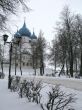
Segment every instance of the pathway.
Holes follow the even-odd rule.
[[[41,76],[28,76],[27,79],[33,79],[37,80],[41,80],[45,83],[52,84],[56,85],[54,84],[59,84],[68,88],[70,88],[75,90],[82,91],[82,79],[66,78],[62,78],[50,77],[46,76],[48,77],[44,76],[43,77]]]

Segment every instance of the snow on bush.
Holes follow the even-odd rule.
[[[44,110],[75,110],[71,108],[70,104],[76,101],[75,100],[75,99],[73,94],[69,94],[65,93],[61,90],[59,85],[56,85],[51,88],[51,90],[49,90],[47,94],[48,96],[48,98],[46,102],[44,103],[41,102],[42,97],[43,99],[43,94],[41,94],[42,89],[44,88],[42,82],[40,81],[36,81],[32,80],[28,81],[17,76],[16,77],[12,77],[11,87],[11,91],[18,91],[19,95],[21,98],[25,97],[27,98],[29,102],[34,102],[41,105],[41,108]]]
[[[14,77],[16,76],[12,76],[11,79],[11,88],[10,86],[11,91],[14,91],[15,92],[19,90],[20,82],[20,77],[18,76]]]
[[[47,100],[46,104],[41,104],[42,109],[45,110],[75,110],[70,107],[71,102],[72,103],[75,102],[75,99],[73,94],[67,94],[60,90],[60,86],[59,85],[55,85],[55,87],[52,87],[51,91],[49,91],[48,96],[48,102]]]
[[[36,82],[33,80],[34,81],[20,80],[20,77],[16,76],[18,77],[12,77],[11,86],[11,91],[18,91],[19,95],[21,98],[26,97],[27,97],[29,102],[36,102],[37,104],[40,103],[41,97],[40,90],[41,92],[42,86],[42,82],[40,81]]]

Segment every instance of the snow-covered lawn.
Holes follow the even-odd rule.
[[[60,86],[61,91],[66,92],[64,93],[70,94],[71,93],[75,95],[74,97],[75,99],[75,103],[73,103],[70,105],[72,109],[73,108],[75,110],[82,110],[82,92],[80,91],[75,90],[68,88],[63,87],[65,86]],[[44,104],[47,99],[47,94],[45,94],[49,92],[48,91],[51,89],[48,89],[54,85],[48,84],[49,85],[45,84],[48,85],[43,89],[42,93],[43,95],[43,99],[45,100],[41,100],[44,102]],[[46,92],[45,92],[45,91],[46,91]]]
[[[33,76],[34,70],[31,68],[25,68],[27,67],[23,68],[22,67],[23,75],[24,78],[33,79],[33,78],[37,80],[41,80],[46,83],[51,84],[60,84],[68,88],[71,88],[77,90],[82,91],[82,79],[69,78],[63,77],[65,76],[61,77],[56,77],[46,76],[48,77],[44,76],[45,77],[38,76],[34,77],[36,76]],[[4,73],[5,73],[7,77],[8,74],[8,69],[10,68],[6,67],[4,69]],[[46,70],[45,68],[45,73],[47,74],[48,73],[52,73],[52,70],[47,68]],[[14,75],[15,73],[15,69],[13,66],[11,73],[11,75]],[[20,76],[20,70],[21,69],[17,68],[17,75]],[[39,74],[39,68],[37,71],[37,74]]]
[[[63,78],[59,77],[55,77],[43,76],[23,76],[24,78],[29,79],[41,80],[45,83],[52,84],[56,85],[54,84],[59,84],[68,88],[70,88],[76,90],[82,91],[82,79],[69,78],[65,78],[61,77]]]
[[[11,91],[7,89],[7,85],[8,81],[7,83],[7,78],[5,79],[0,79],[0,110],[42,110],[40,106],[41,105],[38,105],[34,103],[28,102],[29,101],[25,98],[21,98],[23,99],[19,98],[19,96],[17,92],[11,92]],[[68,88],[63,87],[65,86],[61,86],[61,90],[62,90],[67,93],[71,93],[76,94],[75,98],[77,98],[76,102],[71,105],[74,109],[75,107],[75,110],[82,110],[82,92],[80,91],[75,90]],[[51,84],[47,85],[49,84],[44,84],[46,85],[45,88],[44,87],[41,93],[43,94],[42,103],[46,103],[45,102],[47,99],[47,94],[49,90],[49,87],[52,86]]]
[[[33,75],[30,73],[34,73],[34,70],[29,68],[27,71],[27,69],[23,69],[23,78],[26,78],[27,80],[29,79],[42,80],[42,82],[44,82],[47,86],[43,89],[41,93],[42,93],[44,97],[43,96],[42,102],[44,102],[44,104],[47,99],[46,96],[47,98],[47,94],[45,93],[48,93],[49,89],[50,84],[52,87],[53,83],[54,85],[57,84],[61,84],[61,89],[67,93],[72,93],[77,95],[75,96],[77,99],[75,103],[73,104],[72,105],[75,110],[82,110],[82,79],[64,78],[49,77],[43,76],[44,77],[36,76],[38,77],[32,76]],[[10,92],[12,91],[8,90],[7,85],[8,84],[7,80],[8,74],[8,68],[4,69],[4,72],[6,75],[5,79],[0,79],[0,110],[42,110],[40,106],[41,105],[38,105],[34,103],[28,102],[29,101],[25,98],[19,98],[19,96],[17,92]],[[20,70],[17,70],[17,75],[20,75]],[[12,75],[14,75],[14,67],[12,70]],[[50,71],[45,71],[48,72]]]
[[[7,79],[0,79],[0,110],[41,110],[40,106],[34,103],[30,103],[24,98],[20,99],[22,98],[19,98],[18,94],[14,92],[9,92],[11,91],[7,89]]]

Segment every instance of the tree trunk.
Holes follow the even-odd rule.
[[[59,74],[59,78],[60,76],[64,71],[64,64],[63,64]]]
[[[76,60],[76,75],[78,73],[77,64],[77,57]]]
[[[42,67],[40,67],[40,74],[42,77]]]
[[[9,59],[9,69],[8,82],[8,89],[10,89],[11,85],[11,67],[12,55],[12,42],[11,44],[9,54],[10,58]]]
[[[2,55],[1,54],[0,52],[0,56],[3,56],[1,58],[1,63],[2,75],[3,73],[3,65],[4,53],[4,46],[3,49],[3,53],[1,49],[0,51],[2,52]]]
[[[35,54],[34,51],[34,47],[31,48],[33,48],[32,53],[33,51],[32,56],[32,65],[34,70],[34,68],[35,58],[34,60],[35,56],[34,58]]]
[[[3,57],[1,63],[2,75],[3,73]]]
[[[82,48],[81,50],[81,59],[80,70],[80,76],[82,76]]]
[[[42,61],[42,76],[44,73],[44,65]]]
[[[43,59],[43,55],[41,53],[40,60],[40,75],[43,76],[44,72],[44,64]]]
[[[73,59],[71,57],[70,66],[70,74],[72,78],[73,76]]]
[[[72,78],[73,76],[73,53],[72,44],[70,42],[70,74]]]
[[[66,74],[68,77],[68,64],[66,59]]]
[[[44,74],[44,65],[43,67],[43,76]]]
[[[36,76],[36,67],[34,67],[34,72]]]
[[[17,65],[16,64],[17,52],[17,48],[15,46],[15,76],[16,74],[16,69]]]
[[[52,99],[51,108],[51,110],[53,110],[54,103],[54,99]]]
[[[22,58],[21,49],[21,43],[20,46],[20,67],[21,77],[22,75],[22,67],[21,62]]]
[[[56,56],[55,54],[54,63],[54,76],[56,73]]]

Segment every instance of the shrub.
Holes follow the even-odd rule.
[[[17,92],[15,91],[19,91],[20,81],[20,77],[18,76],[14,77],[13,75],[11,78],[11,89],[10,87],[11,91]]]
[[[34,102],[38,104],[39,102],[40,104],[41,97],[42,97],[40,93],[42,89],[43,88],[42,83],[41,81],[37,81],[39,82],[32,80],[33,81],[22,80],[22,81],[20,80],[21,78],[17,76],[16,77],[12,76],[11,79],[12,79],[11,82],[11,91],[18,91],[19,95],[21,98],[25,97],[27,98],[29,102]],[[67,94],[62,91],[61,90],[59,85],[57,85],[53,87],[52,86],[51,91],[48,92],[48,101],[44,103],[46,104],[41,104],[41,108],[44,110],[75,110],[72,108],[70,108],[70,103],[76,102],[75,101],[75,99],[73,94]]]
[[[60,89],[59,85],[57,85],[53,88],[52,89],[48,94],[48,101],[45,105],[41,104],[41,108],[44,110],[67,110],[67,107],[71,107],[69,106],[71,102],[72,104],[75,100],[74,95],[72,94],[67,94],[60,90]],[[69,108],[68,110],[75,110],[70,108]]]
[[[29,81],[23,80],[24,81],[20,83],[19,95],[22,99],[22,97],[27,97],[30,103],[32,100],[32,102],[36,102],[37,104],[40,103],[41,96],[40,92],[42,88],[42,86],[41,81],[37,82],[34,82],[34,79],[33,81]]]
[[[40,90],[41,92],[42,86],[42,82],[41,81],[37,82],[31,81],[30,96],[30,100],[33,102],[36,102],[37,104],[40,103],[41,97]]]

